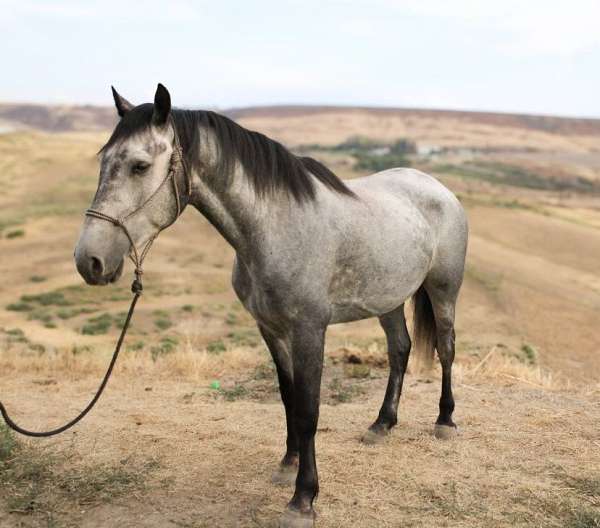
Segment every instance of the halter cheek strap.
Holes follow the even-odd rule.
[[[141,294],[143,287],[141,277],[143,273],[142,264],[153,242],[161,232],[175,222],[189,201],[191,194],[191,178],[186,166],[177,132],[172,122],[174,134],[173,152],[170,159],[168,172],[164,179],[152,194],[136,209],[120,218],[113,217],[100,211],[92,209],[86,210],[85,215],[107,221],[122,229],[130,243],[129,257],[135,265],[135,279],[132,284],[132,292]],[[171,221],[164,225],[149,239],[139,253],[134,241],[126,225],[126,221],[144,209],[154,198],[169,180],[171,180],[177,208],[176,214]],[[185,203],[182,208],[182,203],[177,182],[177,177],[180,172],[183,173],[186,185]]]

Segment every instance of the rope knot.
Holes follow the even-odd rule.
[[[141,295],[143,290],[143,285],[140,278],[138,277],[132,282],[131,289],[132,293],[136,294],[137,295]]]

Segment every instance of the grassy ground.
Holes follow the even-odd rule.
[[[444,444],[431,437],[439,390],[439,373],[408,375],[398,430],[381,446],[365,447],[357,440],[376,415],[384,391],[386,371],[383,333],[374,320],[332,327],[328,333],[322,415],[317,443],[323,491],[318,501],[320,526],[537,526],[588,528],[600,526],[598,434],[600,346],[597,324],[600,290],[597,268],[600,257],[600,205],[594,193],[558,192],[553,180],[566,174],[595,179],[597,170],[592,139],[531,130],[506,132],[489,125],[443,121],[378,119],[350,112],[307,119],[248,118],[246,123],[299,146],[310,139],[331,146],[359,133],[381,140],[401,138],[476,147],[497,143],[511,149],[532,148],[526,160],[511,152],[500,162],[495,154],[478,161],[479,167],[520,166],[526,175],[535,172],[535,188],[512,181],[522,173],[511,171],[509,183],[461,174],[460,167],[472,161],[458,158],[417,162],[429,169],[450,164],[454,169],[437,175],[460,196],[469,214],[471,234],[465,282],[458,307],[456,390],[460,438]],[[291,492],[270,486],[269,477],[282,453],[284,424],[272,366],[254,325],[232,293],[229,281],[233,252],[200,215],[188,210],[180,221],[160,237],[146,263],[145,291],[114,377],[98,408],[76,430],[52,441],[25,441],[0,431],[0,526],[272,526]],[[21,133],[0,136],[0,277],[0,398],[26,427],[43,428],[62,423],[85,405],[105,367],[130,297],[128,272],[118,284],[100,290],[82,285],[70,256],[97,179],[96,153],[106,133],[54,134]],[[322,150],[314,152],[343,177],[356,177],[351,156]],[[362,364],[348,363],[348,356],[361,357]],[[545,177],[552,178],[549,187],[538,183]]]

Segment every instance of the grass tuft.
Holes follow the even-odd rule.
[[[231,388],[219,388],[219,394],[227,401],[235,401],[243,398],[248,395],[248,389],[242,384],[237,383]]]
[[[21,296],[21,301],[28,303],[29,302],[34,302],[44,306],[56,305],[57,306],[67,306],[71,304],[71,302],[67,300],[62,292],[56,291],[52,291],[39,294],[31,295],[25,295]]]
[[[160,317],[154,321],[154,323],[157,329],[161,330],[165,330],[169,328],[173,325],[172,321],[167,317]]]
[[[59,517],[65,505],[72,504],[79,506],[109,503],[116,498],[144,488],[149,474],[158,468],[158,463],[154,460],[148,460],[140,464],[128,458],[115,465],[104,464],[98,465],[78,465],[72,456],[68,456],[65,452],[57,453],[37,444],[29,445],[17,441],[9,430],[0,423],[0,488],[8,511],[42,518],[46,521]]]
[[[567,521],[566,528],[600,528],[600,512],[598,509],[582,508],[572,512],[569,520]]]
[[[333,378],[328,387],[330,392],[330,397],[334,404],[349,403],[357,396],[365,393],[365,388],[357,386],[345,384],[338,378]]]
[[[33,306],[31,304],[23,302],[17,302],[15,303],[11,303],[6,306],[6,310],[10,311],[23,312],[29,311],[33,310]]]
[[[172,336],[165,336],[162,337],[158,346],[151,347],[151,356],[153,361],[156,361],[160,356],[171,353],[175,350],[179,343],[179,341],[176,337]],[[142,344],[141,348],[143,348],[143,341]]]
[[[538,364],[538,353],[536,349],[531,345],[526,343],[521,346],[521,354],[518,358],[527,364],[533,366]]]
[[[2,464],[14,456],[14,453],[17,447],[17,443],[11,431],[5,424],[1,423],[0,426],[0,467],[2,467]]]
[[[81,333],[85,335],[97,335],[106,334],[112,325],[113,319],[110,314],[106,312],[98,316],[88,319],[88,322],[81,328]]]
[[[11,239],[20,238],[25,236],[25,231],[22,229],[18,229],[7,232],[5,236],[7,239]]]
[[[221,340],[217,340],[212,342],[207,345],[206,350],[211,354],[219,354],[226,351],[226,347],[225,343]]]
[[[564,480],[568,486],[572,488],[580,494],[597,501],[600,506],[600,477],[568,477]]]

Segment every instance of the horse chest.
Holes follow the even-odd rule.
[[[257,321],[268,326],[284,325],[296,316],[301,309],[298,295],[293,291],[288,282],[280,279],[252,278],[246,266],[237,258],[233,268],[232,281],[233,288],[244,307]]]

